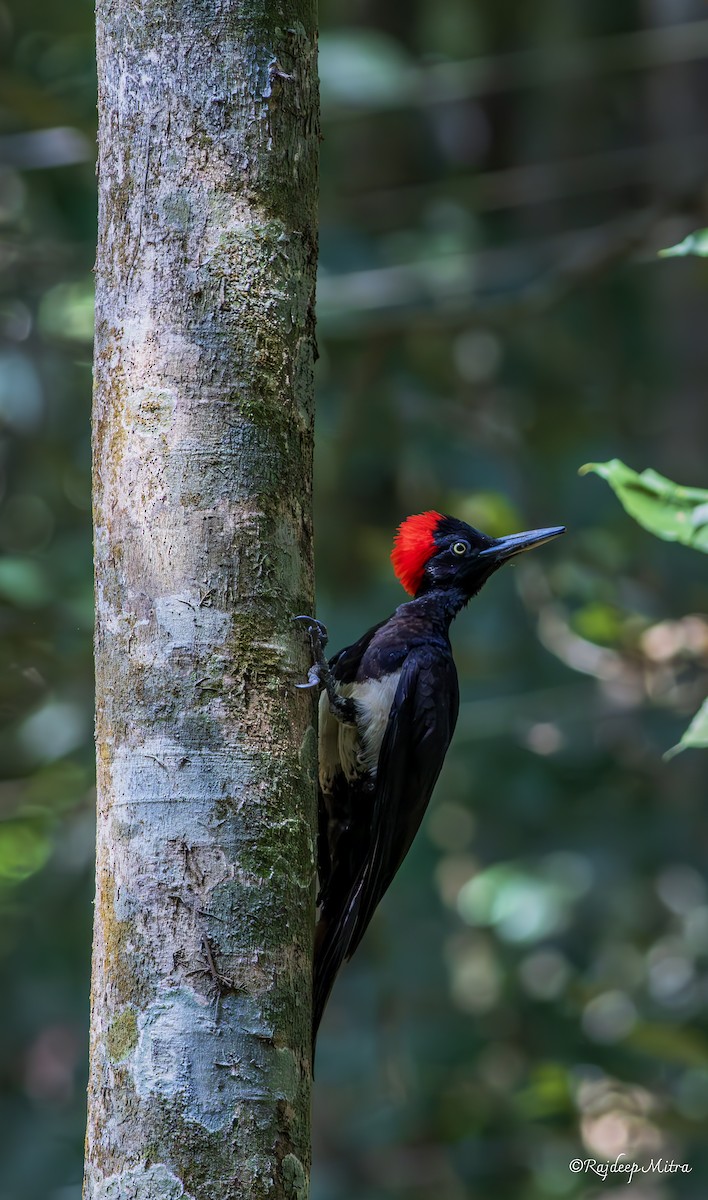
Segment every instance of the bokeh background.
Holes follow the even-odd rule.
[[[633,524],[601,480],[576,474],[583,462],[618,457],[690,484],[708,486],[708,268],[701,258],[658,259],[656,251],[708,222],[708,8],[698,0],[321,0],[323,126],[316,496],[319,610],[338,648],[402,601],[387,560],[393,527],[407,513],[438,506],[495,533],[566,522],[570,535],[498,576],[458,621],[453,634],[463,693],[459,728],[424,829],[358,953],[337,984],[321,1034],[315,1104],[314,1200],[550,1200],[631,1195],[632,1200],[704,1200],[708,1192],[708,756],[694,750],[663,761],[706,692],[708,583],[702,554],[659,542]],[[89,430],[93,259],[95,234],[93,13],[89,0],[0,2],[0,1101],[0,1200],[80,1200],[88,1008],[93,819]],[[603,1181],[568,1171],[571,1158],[613,1160],[621,1153],[642,1164],[659,1157],[690,1165],[691,1173]]]

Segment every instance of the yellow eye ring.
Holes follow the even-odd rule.
[[[467,553],[469,548],[466,542],[460,541],[454,542],[451,548],[453,553],[458,556],[462,556]]]

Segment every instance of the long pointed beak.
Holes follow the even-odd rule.
[[[480,552],[479,559],[487,558],[499,563],[503,562],[512,557],[541,545],[565,533],[566,527],[558,526],[522,532],[496,539],[493,545],[487,549]]]

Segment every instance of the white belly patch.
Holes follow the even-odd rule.
[[[321,693],[319,709],[319,771],[322,790],[328,793],[337,770],[342,770],[348,781],[364,773],[376,770],[382,742],[401,672],[397,671],[375,680],[339,685],[338,690],[342,696],[354,699],[357,703],[358,715],[358,728],[340,723],[330,710],[326,690]]]

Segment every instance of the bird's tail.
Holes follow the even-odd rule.
[[[350,947],[356,933],[361,891],[361,882],[350,894],[347,901],[336,916],[330,916],[324,910],[316,927],[315,940],[313,992],[313,1057],[319,1026],[337,975],[343,963],[350,955]]]

